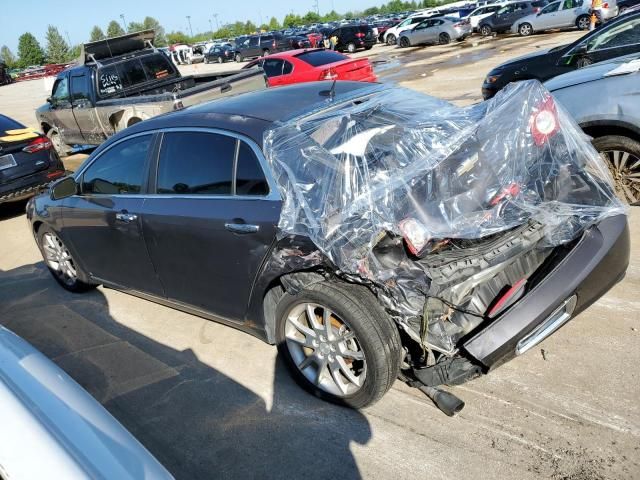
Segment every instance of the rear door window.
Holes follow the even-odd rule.
[[[127,195],[140,195],[146,174],[146,161],[151,143],[152,135],[145,135],[125,140],[112,147],[95,160],[88,168],[83,175],[82,182],[82,192],[86,194]]]
[[[257,158],[252,148],[241,140],[238,155],[236,178],[236,195],[261,196],[266,196],[269,192],[269,187],[263,171]]]
[[[90,100],[89,93],[89,87],[88,78],[85,74],[80,76],[71,76],[71,91],[72,103],[76,104],[80,103],[84,103]]]
[[[549,5],[542,9],[540,13],[545,14],[556,12],[558,11],[560,4],[560,2],[556,2]]]
[[[199,195],[232,195],[232,176],[236,145],[236,139],[229,136],[207,132],[170,132],[164,134],[159,159],[156,190],[158,194]]]
[[[110,66],[101,68],[98,72],[98,91],[101,96],[109,96],[120,92],[123,90],[123,86],[119,71],[116,65],[112,65]]]

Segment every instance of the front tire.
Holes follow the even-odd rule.
[[[264,51],[263,49],[262,55],[263,57],[267,57],[270,53],[270,50],[269,49],[265,49]]]
[[[218,57],[217,59],[217,63],[222,64],[224,61],[222,57]]]
[[[398,330],[393,321],[384,311],[373,294],[365,287],[343,283],[339,284],[324,282],[309,287],[296,295],[285,294],[278,304],[276,312],[276,330],[278,349],[296,382],[303,388],[317,397],[330,402],[355,408],[363,408],[376,402],[388,391],[399,373],[401,356],[401,346]]]
[[[243,61],[243,57],[239,52],[237,55],[236,53],[235,60],[236,62],[241,63]]]
[[[395,35],[394,34],[390,34],[387,36],[386,43],[387,45],[392,46],[396,44],[397,40]]]
[[[81,293],[96,288],[97,285],[86,282],[80,279],[86,277],[80,269],[62,241],[50,228],[42,226],[37,234],[38,244],[47,267],[54,278],[62,287],[71,292],[76,293]]]
[[[65,157],[69,155],[72,150],[68,145],[64,143],[59,133],[56,130],[52,129],[47,133],[47,136],[51,142],[55,151],[57,152],[60,157]]]
[[[354,43],[348,43],[347,45],[347,49],[348,53],[354,53],[356,51],[356,47]]]
[[[400,40],[400,47],[405,48],[410,47],[411,45],[410,40],[406,37],[401,37]]]
[[[521,36],[529,36],[533,34],[533,29],[531,24],[527,23],[524,23],[519,26],[518,31]]]
[[[625,136],[615,135],[608,135],[595,138],[592,143],[594,147],[605,160],[613,177],[616,193],[620,198],[631,204],[637,204],[640,200],[640,183],[637,182],[638,175],[640,175],[640,142]]]

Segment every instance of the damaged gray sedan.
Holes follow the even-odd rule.
[[[320,398],[360,409],[380,399],[397,378],[423,390],[449,415],[459,410],[463,404],[437,387],[463,383],[530,349],[603,295],[624,276],[630,258],[626,207],[615,197],[607,168],[576,126],[538,82],[519,82],[484,104],[463,108],[404,89],[349,82],[320,82],[239,95],[142,122],[114,136],[96,150],[74,176],[59,181],[47,193],[32,200],[27,209],[34,236],[55,279],[67,290],[81,292],[101,284],[232,326],[277,345],[298,384]]]

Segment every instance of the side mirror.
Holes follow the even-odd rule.
[[[582,43],[575,47],[574,54],[585,54],[588,52],[588,48],[586,42]]]
[[[69,176],[62,179],[55,183],[51,188],[51,200],[59,200],[75,195],[79,193],[79,186],[73,177]]]
[[[53,105],[53,98],[51,97],[47,97],[46,102],[52,105]]]

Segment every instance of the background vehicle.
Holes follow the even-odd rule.
[[[0,419],[4,433],[0,437],[0,470],[7,479],[31,479],[52,477],[71,479],[114,478],[126,480],[142,480],[150,478],[162,480],[170,480],[174,477],[111,415],[87,392],[60,368],[25,341],[4,327],[0,326]],[[37,451],[37,462],[33,457],[33,451]]]
[[[19,200],[36,194],[52,181],[64,175],[65,171],[63,165],[48,138],[1,114],[0,115],[0,203]]]
[[[0,62],[0,86],[9,84],[13,82],[11,75],[9,74],[9,70],[6,64]]]
[[[478,7],[474,10],[465,18],[469,19],[473,32],[478,30],[479,23],[481,20],[490,16],[504,6],[507,2],[500,2]]]
[[[292,35],[285,37],[285,38],[288,43],[289,48],[293,50],[298,49],[311,48],[312,46],[310,41],[307,36],[299,34],[300,35]]]
[[[378,42],[385,43],[384,37],[386,32],[391,28],[395,26],[399,23],[398,21],[389,20],[379,21],[374,24],[378,30]]]
[[[396,25],[387,29],[383,35],[383,41],[389,45],[397,45],[398,35],[401,31],[408,29],[413,25],[417,24],[425,20],[430,17],[427,15],[415,15],[405,19]]]
[[[595,12],[599,22],[603,23],[611,20],[618,16],[619,12],[617,0],[611,0],[609,1],[605,0],[600,8],[596,9]]]
[[[283,51],[288,49],[288,42],[282,34],[278,33],[265,34],[251,35],[237,39],[235,43],[236,59],[237,62],[242,62],[243,60],[262,56],[266,56],[272,53]]]
[[[69,152],[71,144],[98,145],[111,135],[133,124],[162,113],[227,95],[266,87],[264,77],[256,71],[238,73],[232,72],[182,77],[175,66],[159,51],[146,47],[146,41],[153,37],[153,32],[140,32],[120,37],[96,42],[85,45],[84,52],[85,64],[61,72],[57,77],[47,104],[39,108],[36,113],[38,123],[51,140],[57,152],[64,156]]]
[[[235,60],[235,50],[229,45],[224,45],[222,46],[212,46],[209,51],[205,54],[204,59],[204,63],[223,63],[231,60]]]
[[[469,20],[456,18],[443,17],[426,19],[411,29],[400,32],[398,43],[400,47],[406,47],[430,43],[448,44],[453,40],[459,41],[463,40],[472,33],[471,25]]]
[[[376,44],[377,40],[371,27],[367,25],[347,25],[334,30],[330,35],[330,37],[335,36],[337,37],[336,50],[341,51],[346,51],[352,53],[359,49],[369,50]]]
[[[584,36],[573,43],[568,45],[562,45],[548,50],[536,52],[505,63],[490,71],[482,86],[482,94],[485,99],[490,98],[509,83],[522,80],[535,79],[543,82],[558,75],[595,63],[640,51],[640,12],[626,15],[608,23]]]
[[[404,368],[430,384],[460,383],[510,359],[536,343],[593,302],[621,278],[630,260],[627,216],[617,213],[591,225],[579,241],[550,250],[539,223],[528,221],[485,238],[464,239],[433,254],[420,255],[420,236],[406,232],[389,238],[372,253],[386,269],[416,268],[443,282],[438,298],[462,287],[466,310],[427,306],[445,324],[462,325],[454,344],[439,343],[436,366],[428,365],[416,337],[400,336],[399,327],[385,309],[395,308],[374,285],[365,286],[342,275],[321,253],[321,243],[304,232],[276,239],[283,210],[281,191],[292,192],[289,198],[306,195],[281,176],[292,169],[310,198],[325,190],[337,164],[323,153],[329,151],[344,165],[350,164],[348,154],[384,183],[388,155],[405,128],[390,105],[398,106],[399,89],[385,105],[385,87],[359,82],[313,82],[240,95],[160,116],[121,132],[96,149],[79,170],[27,204],[27,216],[47,266],[60,286],[78,293],[101,283],[241,329],[276,345],[297,382],[320,398],[355,407],[365,407],[380,398],[396,379],[403,359],[416,368]],[[478,154],[490,141],[505,146],[494,125],[473,129],[473,135],[442,162],[435,176],[447,183],[454,174],[466,209],[481,205],[503,211],[515,200],[494,186],[504,179],[480,167],[484,162],[497,163],[492,151],[483,159]],[[575,144],[581,140],[572,124],[558,125],[548,98],[519,118],[528,135],[518,135],[518,144],[526,143],[527,165],[546,165],[556,143],[568,132]],[[361,248],[360,240],[381,233],[365,222],[360,237],[351,224],[362,220],[360,213],[336,223],[333,201],[320,194],[319,203],[329,215],[322,219],[341,252]],[[560,187],[566,202],[601,201],[595,196],[609,191],[606,184],[578,166],[579,189],[563,176],[549,177],[545,186]],[[403,100],[432,115],[425,106],[452,108],[444,102],[410,92]],[[266,135],[284,139],[284,148],[268,162],[261,147]],[[502,129],[513,129],[515,112],[522,112],[522,103],[513,101]],[[405,215],[406,185],[401,185],[393,206]],[[441,139],[457,128],[440,117]],[[418,294],[419,312],[425,309],[424,293],[410,285],[407,293]],[[421,316],[405,329],[413,335],[422,328]],[[522,188],[531,196],[538,182],[533,179]],[[342,199],[340,187],[329,187],[329,194]],[[489,313],[467,317],[470,308]],[[479,191],[468,188],[467,179],[480,187]],[[310,134],[310,143],[295,140]],[[317,212],[317,199],[308,206]],[[345,134],[349,128],[360,138]],[[412,195],[411,203],[423,201]]]
[[[587,30],[590,25],[589,5],[585,5],[585,0],[559,0],[546,5],[540,12],[526,16],[515,22],[511,29],[512,33],[518,33],[522,36],[528,36],[536,32],[552,29],[573,27],[574,26],[582,30]]]
[[[640,200],[640,134],[640,102],[630,99],[640,99],[640,53],[618,58],[559,76],[547,81],[545,85],[559,102],[568,110],[587,135],[593,137],[593,145],[606,158],[615,182],[618,196],[631,204],[638,204]]]
[[[618,0],[617,5],[619,9],[619,14],[623,14],[624,13],[631,8],[640,5],[640,0]]]
[[[266,58],[255,60],[242,68],[250,68],[259,67],[263,69],[268,78],[269,86],[276,86],[304,82],[327,80],[347,80],[354,81],[375,82],[377,79],[370,61],[366,58],[353,59],[341,53],[330,50],[319,49],[313,50],[307,49],[305,50],[297,50],[273,54]]]
[[[533,1],[519,1],[506,4],[493,14],[483,19],[479,23],[479,31],[484,36],[488,36],[493,32],[502,33],[510,30],[513,24],[517,22],[520,18],[537,13],[547,4],[547,0],[537,0]]]

